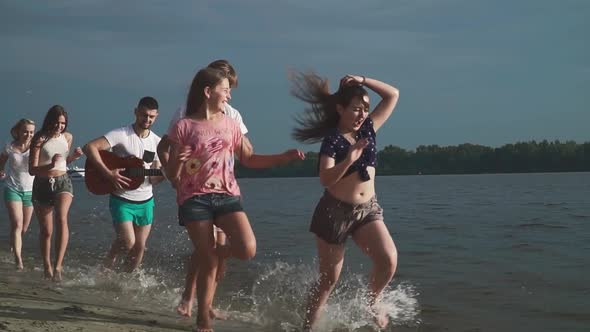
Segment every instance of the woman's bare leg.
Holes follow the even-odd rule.
[[[53,207],[44,205],[35,205],[35,210],[40,227],[39,239],[39,243],[44,267],[44,275],[46,279],[51,279],[54,275],[53,271],[53,267],[51,263],[51,239],[53,231]]]
[[[243,260],[248,260],[253,258],[256,253],[256,240],[247,216],[244,212],[231,212],[223,215],[217,218],[216,225],[223,230],[227,237],[229,244],[224,246],[217,246],[217,253],[221,258],[234,257]]]
[[[54,281],[62,281],[62,272],[63,262],[69,239],[68,214],[72,202],[73,196],[68,193],[63,193],[56,195],[56,201],[55,210],[56,216],[55,223],[56,228],[55,245],[56,257],[53,277]]]
[[[22,258],[22,245],[23,223],[24,216],[23,215],[23,207],[22,202],[14,201],[7,201],[6,205],[8,212],[11,225],[11,235],[10,240],[11,250],[14,254],[16,269],[21,272],[24,268]]]
[[[353,238],[358,247],[373,261],[373,267],[370,274],[370,304],[372,308],[375,305],[384,288],[389,284],[395,273],[397,265],[397,251],[392,238],[386,226],[382,220],[377,220],[361,227],[353,234]],[[385,312],[380,312],[378,309],[375,313],[376,323],[381,328],[387,327],[388,322],[388,318]]]
[[[318,252],[319,264],[319,278],[310,291],[306,309],[306,315],[303,330],[310,331],[319,317],[319,313],[327,301],[339,278],[343,265],[345,249],[343,244],[330,244],[316,236],[316,243]]]
[[[199,221],[187,222],[185,226],[195,249],[194,254],[197,258],[198,269],[197,270],[197,287],[196,291],[197,299],[197,327],[203,329],[207,329],[211,328],[211,318],[209,314],[209,309],[212,303],[214,295],[214,288],[216,272],[218,261],[215,252],[215,242],[213,234],[213,222],[210,220],[206,221]]]

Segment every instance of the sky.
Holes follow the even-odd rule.
[[[62,0],[42,1],[0,0],[0,95],[2,99],[0,142],[8,142],[10,127],[21,117],[31,118],[40,125],[47,110],[54,104],[64,105],[69,115],[69,130],[74,136],[74,145],[82,145],[114,128],[133,122],[133,110],[140,98],[149,94],[159,100],[160,112],[153,129],[158,134],[164,134],[175,108],[184,103],[190,82],[197,71],[215,59],[228,59],[238,71],[239,87],[233,90],[231,104],[241,112],[256,151],[260,153],[276,153],[295,147],[308,151],[318,151],[318,145],[302,145],[291,138],[295,116],[306,106],[290,95],[287,74],[290,69],[312,70],[329,79],[333,90],[341,77],[347,74],[363,75],[387,82],[400,89],[400,100],[392,116],[378,133],[378,148],[393,145],[412,150],[421,145],[453,145],[468,143],[495,146],[530,140],[574,140],[580,143],[590,141],[590,42],[590,0],[377,0],[352,1],[338,0],[201,0],[151,1]],[[371,104],[376,105],[379,97],[371,93]]]

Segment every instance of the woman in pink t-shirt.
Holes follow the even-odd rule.
[[[205,331],[210,328],[209,308],[213,300],[218,257],[232,256],[244,260],[253,258],[256,251],[256,241],[248,219],[242,208],[239,188],[234,173],[234,153],[242,162],[252,156],[252,150],[242,143],[243,136],[238,123],[223,113],[226,103],[231,99],[229,82],[225,72],[210,68],[206,68],[199,71],[193,80],[187,99],[186,117],[178,121],[168,134],[172,143],[172,147],[167,172],[177,192],[177,202],[179,206],[179,220],[185,227],[198,255],[193,255],[199,268],[197,278],[197,327],[194,331]],[[214,224],[223,230],[230,240],[230,245],[223,247],[215,247],[213,228]]]

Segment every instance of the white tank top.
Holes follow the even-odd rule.
[[[5,152],[8,156],[8,162],[6,170],[6,176],[5,185],[10,188],[19,191],[32,191],[34,176],[31,176],[28,171],[29,157],[30,148],[24,152],[20,152],[13,148],[11,143],[8,143],[5,148]]]
[[[60,171],[67,171],[66,163],[66,159],[68,155],[69,151],[68,144],[65,135],[61,134],[56,138],[51,138],[45,142],[42,146],[40,150],[39,161],[38,165],[41,166],[51,164],[52,159],[55,154],[61,154],[62,158],[57,162],[56,161],[55,167],[50,170],[51,171],[55,170]]]

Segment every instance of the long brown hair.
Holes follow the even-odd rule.
[[[207,67],[208,68],[201,69],[195,76],[193,80],[187,97],[186,108],[186,115],[192,115],[196,113],[202,105],[205,100],[205,96],[204,91],[205,87],[209,87],[212,89],[224,79],[227,78],[227,73],[221,70]]]
[[[49,135],[54,129],[59,120],[59,116],[64,116],[65,122],[65,126],[63,132],[65,132],[67,128],[68,122],[68,117],[67,113],[64,108],[60,105],[53,105],[48,111],[44,119],[43,124],[40,130],[36,132],[32,140],[33,144],[41,144],[49,139]]]
[[[10,133],[14,140],[17,141],[18,139],[19,131],[26,125],[35,125],[34,121],[29,119],[23,118],[22,118],[11,128]]]
[[[227,60],[223,59],[219,59],[212,62],[206,67],[210,68],[217,69],[222,71],[226,73],[229,83],[230,83],[230,87],[235,88],[238,86],[238,78],[237,73],[234,67]]]
[[[292,85],[290,92],[295,97],[309,104],[309,107],[304,110],[303,114],[298,115],[294,118],[298,125],[293,131],[292,137],[298,141],[305,143],[315,143],[319,142],[332,130],[337,127],[340,117],[336,109],[336,105],[347,107],[354,97],[362,97],[368,94],[366,90],[360,85],[353,85],[341,86],[334,94],[330,94],[329,89],[329,83],[327,79],[321,77],[313,72],[292,72],[290,78]]]

